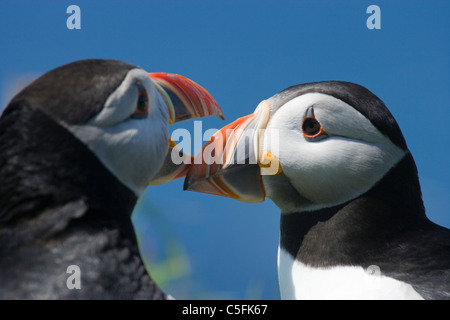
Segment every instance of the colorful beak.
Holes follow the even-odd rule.
[[[197,118],[217,115],[222,119],[224,119],[223,112],[217,103],[207,90],[193,81],[181,75],[159,72],[161,73],[149,73],[150,78],[152,79],[156,87],[163,98],[169,110],[170,120],[169,120],[171,124],[181,121]]]
[[[166,104],[169,111],[169,123],[173,124],[181,121],[203,117],[212,116],[218,116],[224,120],[223,112],[215,100],[206,89],[189,79],[181,75],[165,73],[149,73],[149,75]],[[171,139],[170,141],[167,155],[161,169],[151,181],[149,185],[156,185],[165,183],[178,178],[184,177],[192,163],[193,156],[181,151]],[[172,152],[178,152],[183,160],[179,164],[175,164],[172,160]]]
[[[279,162],[273,154],[267,151],[266,130],[270,115],[270,105],[268,101],[262,101],[253,114],[238,119],[220,130],[206,143],[201,151],[194,159],[194,164],[190,167],[185,180],[184,189],[228,197],[241,201],[251,203],[263,201],[266,197],[262,178],[263,174],[277,174],[281,172]]]

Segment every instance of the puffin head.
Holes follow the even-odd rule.
[[[219,130],[196,157],[195,162],[186,176],[185,189],[230,197],[245,202],[261,202],[267,197],[272,199],[283,213],[311,211],[344,203],[362,195],[372,187],[409,152],[399,127],[394,118],[381,100],[364,87],[348,82],[326,81],[293,86],[260,103],[253,114],[241,118]]]
[[[73,62],[51,70],[34,81],[13,98],[4,113],[17,104],[24,103],[43,111],[71,132],[88,147],[115,176],[138,196],[142,195],[149,184],[156,178],[159,184],[185,175],[186,167],[169,165],[169,170],[165,166],[165,161],[170,161],[169,151],[176,147],[169,138],[168,125],[178,121],[213,115],[223,116],[221,109],[213,98],[205,89],[183,76],[164,73],[148,73],[139,67],[117,60],[90,59]],[[159,173],[164,166],[164,174]]]

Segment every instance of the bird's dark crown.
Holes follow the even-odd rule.
[[[88,59],[73,62],[56,68],[46,73],[37,79],[16,95],[11,101],[4,112],[7,113],[12,106],[25,101],[31,105],[41,109],[58,121],[71,125],[84,123],[101,111],[108,97],[121,83],[130,70],[137,67],[122,61],[98,59]]]

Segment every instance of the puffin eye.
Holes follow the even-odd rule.
[[[148,115],[149,101],[147,92],[144,87],[141,83],[137,83],[138,91],[138,96],[137,103],[135,111],[131,116],[132,118],[143,119],[141,118],[146,118]]]
[[[312,118],[305,118],[303,122],[302,129],[304,133],[304,135],[308,137],[312,137],[316,135],[320,132],[321,128],[321,126],[319,122],[316,119]]]
[[[304,137],[309,139],[318,137],[323,135],[327,136],[321,125],[317,120],[315,117],[313,108],[311,106],[307,111],[305,117],[303,121],[302,128]]]

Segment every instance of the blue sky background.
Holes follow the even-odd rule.
[[[139,65],[150,72],[162,71],[182,74],[203,85],[216,99],[224,110],[227,122],[211,118],[203,120],[203,129],[220,128],[228,122],[253,111],[259,102],[294,84],[323,80],[345,80],[363,84],[383,100],[398,121],[417,164],[427,213],[430,219],[450,228],[450,128],[450,1],[363,1],[235,1],[36,1],[2,0],[0,4],[0,101],[5,105],[17,83],[71,61],[87,58],[113,58]],[[134,219],[141,243],[141,248],[155,276],[166,290],[177,298],[198,298],[275,299],[279,297],[277,281],[276,260],[279,231],[279,210],[270,200],[260,204],[248,205],[229,199],[182,191],[182,179],[162,186],[150,187],[136,210]],[[366,8],[373,3],[381,7],[381,30],[368,30]],[[71,3],[81,7],[81,30],[68,30],[66,9]],[[177,125],[192,130],[193,121]]]

